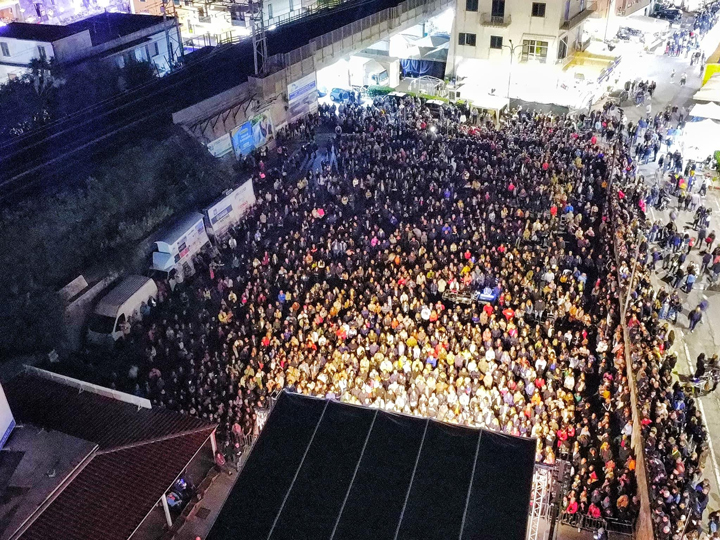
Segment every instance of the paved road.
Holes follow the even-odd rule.
[[[685,376],[694,371],[696,357],[702,352],[709,356],[720,351],[720,293],[706,290],[706,281],[702,278],[690,294],[681,293],[684,303],[684,310],[675,326],[677,338],[674,349],[678,354],[677,376]],[[692,96],[701,85],[701,69],[697,66],[689,66],[689,59],[667,57],[660,54],[646,54],[629,61],[630,73],[636,73],[636,77],[657,81],[658,87],[651,103],[653,113],[662,110],[669,104],[690,109],[692,105]],[[720,392],[701,398],[701,409],[710,432],[711,456],[707,463],[705,476],[710,480],[712,487],[710,510],[720,509]],[[710,306],[703,322],[690,335],[687,313],[697,305],[704,296],[708,298]],[[702,203],[713,209],[713,215],[709,229],[720,232],[720,191],[710,190]],[[720,41],[720,25],[718,25],[703,39],[702,46],[708,56],[715,49]],[[640,107],[629,106],[624,109],[630,121],[636,122],[645,112],[644,105]],[[689,228],[693,213],[682,210],[676,222],[681,230],[685,227]],[[647,178],[654,177],[657,166],[653,162],[641,167],[639,172]],[[669,219],[669,209],[660,212],[651,208],[650,217],[666,223]],[[656,287],[668,285],[659,279],[666,273],[660,271],[654,278]],[[687,83],[683,88],[678,84],[681,73],[688,73]],[[699,261],[701,253],[696,248],[687,260]],[[677,71],[673,81],[669,80],[672,69]],[[671,208],[676,205],[676,199],[672,199]]]

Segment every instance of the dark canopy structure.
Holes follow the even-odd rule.
[[[520,540],[525,539],[535,455],[535,440],[513,437],[490,431],[473,429],[321,399],[283,392],[280,397],[207,540],[382,540],[386,539],[419,540]]]

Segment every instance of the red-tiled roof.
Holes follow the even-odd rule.
[[[170,411],[154,409],[139,409],[131,404],[89,392],[81,392],[74,388],[28,373],[22,373],[3,385],[11,409],[17,421],[65,433],[97,444],[103,450],[149,441],[205,429],[212,424],[196,418]]]
[[[195,433],[97,454],[92,460],[39,516],[21,536],[20,540],[127,540],[209,437],[215,427],[211,426]]]

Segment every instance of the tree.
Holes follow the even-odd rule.
[[[202,207],[233,185],[233,179],[203,147],[183,133],[163,141],[141,141],[136,145],[121,149],[90,177],[81,188],[69,189],[54,196],[31,199],[0,214],[0,251],[6,261],[0,286],[0,357],[55,348],[63,338],[62,305],[55,292],[79,274],[91,269],[98,273],[128,269],[135,272],[147,269],[147,252],[137,246],[164,221],[179,212]],[[139,260],[140,266],[132,267]]]
[[[27,75],[0,85],[0,140],[7,139],[29,132],[51,121],[59,119],[101,102],[118,94],[122,91],[144,84],[154,79],[158,75],[152,63],[132,60],[122,69],[107,61],[91,60],[71,70],[67,70],[53,59],[49,61],[42,59],[34,59],[30,62]]]

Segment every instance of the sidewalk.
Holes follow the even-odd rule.
[[[222,509],[240,474],[233,471],[233,475],[229,476],[224,472],[219,475],[206,492],[189,519],[183,525],[175,536],[173,540],[196,540],[198,537],[204,540],[207,537]]]

